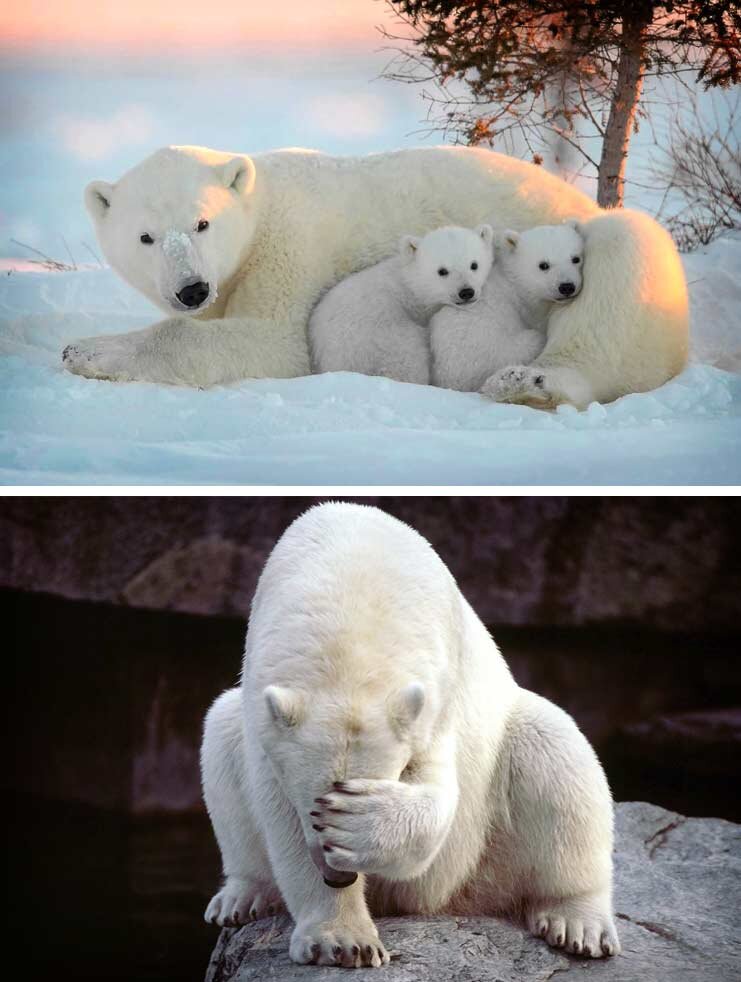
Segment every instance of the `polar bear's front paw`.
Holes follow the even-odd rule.
[[[245,878],[228,877],[224,886],[212,899],[206,909],[204,916],[206,922],[228,927],[236,927],[255,920],[283,912],[285,908],[280,893],[275,885],[256,882]]]
[[[62,360],[65,368],[72,373],[95,379],[119,381],[134,380],[133,365],[133,342],[128,335],[114,335],[82,339],[66,346],[62,353]]]
[[[426,802],[415,797],[415,787],[394,781],[354,779],[335,783],[333,790],[315,801],[315,809],[311,814],[314,829],[322,846],[327,864],[335,870],[385,875],[391,872],[398,878],[410,863],[417,864],[434,851],[433,830],[424,819]]]
[[[529,366],[512,366],[495,373],[484,383],[480,390],[481,394],[495,401],[529,405],[539,408],[549,407],[554,404],[553,394],[549,391],[547,376],[543,369]]]
[[[558,904],[538,906],[532,908],[528,915],[528,927],[533,935],[544,938],[550,946],[563,948],[570,953],[593,958],[598,958],[620,954],[621,949],[613,919],[610,914],[590,908],[589,904],[566,901]]]
[[[295,963],[337,966],[346,968],[379,967],[389,962],[390,957],[379,937],[373,921],[369,920],[359,925],[337,921],[310,923],[299,922],[292,933],[289,951],[290,957]]]

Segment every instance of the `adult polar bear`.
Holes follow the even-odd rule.
[[[159,150],[113,184],[97,181],[88,186],[85,197],[104,253],[114,270],[171,316],[142,331],[83,339],[65,348],[65,367],[87,377],[207,386],[248,377],[293,377],[310,372],[306,332],[310,311],[325,290],[343,278],[394,253],[401,234],[422,235],[440,225],[474,226],[484,221],[520,230],[573,217],[585,222],[588,255],[586,285],[579,298],[555,315],[548,343],[531,372],[508,377],[502,398],[545,406],[567,401],[579,406],[658,386],[683,369],[687,348],[687,298],[682,268],[670,237],[651,219],[635,212],[602,213],[587,196],[536,166],[479,148],[447,147],[409,150],[352,158],[333,157],[306,150],[285,150],[247,157],[194,147],[170,147]]]
[[[366,903],[376,914],[448,912],[463,915],[509,913],[523,915],[530,930],[553,945],[594,958],[619,952],[611,905],[612,802],[604,774],[591,747],[566,712],[516,685],[496,646],[432,547],[408,526],[372,507],[330,502],[311,509],[288,528],[269,557],[255,593],[247,636],[241,687],[220,695],[207,714],[202,751],[203,791],[222,854],[226,882],[207,907],[206,920],[234,926],[278,909],[282,897],[295,922],[289,951],[294,962],[376,967],[389,960]]]

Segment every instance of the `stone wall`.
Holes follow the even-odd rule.
[[[455,497],[388,497],[357,499],[376,504],[414,526],[432,542],[459,581],[462,589],[486,624],[575,626],[617,622],[654,627],[669,631],[737,631],[741,619],[741,509],[735,498]],[[292,497],[222,498],[5,498],[0,513],[0,586],[144,608],[197,613],[245,616],[263,562],[288,523],[317,499]]]

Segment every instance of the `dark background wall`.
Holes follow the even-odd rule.
[[[15,633],[16,735],[24,734],[14,763],[2,779],[16,790],[136,813],[202,810],[197,761],[202,713],[217,693],[237,680],[249,603],[265,558],[287,525],[317,499],[277,497],[181,498],[5,498],[0,509],[0,584],[11,603]],[[500,645],[519,682],[553,699],[570,711],[613,767],[609,776],[622,797],[640,792],[629,758],[652,772],[645,796],[656,800],[668,773],[676,773],[676,798],[660,802],[696,814],[725,808],[708,784],[694,785],[687,777],[702,756],[705,770],[735,738],[741,618],[741,508],[736,498],[394,497],[366,500],[410,523],[429,538]],[[29,717],[24,708],[30,701],[43,710]]]
[[[17,939],[27,955],[26,978],[45,978],[52,969],[71,965],[77,978],[100,978],[103,958],[108,978],[201,980],[215,933],[201,923],[202,909],[219,878],[218,856],[200,798],[198,747],[204,710],[219,691],[237,681],[249,602],[261,565],[284,527],[315,498],[5,498],[0,505],[0,585],[11,625],[11,680],[4,722],[12,757],[1,778],[12,836],[11,877],[17,880]],[[646,799],[689,814],[741,819],[737,800],[741,693],[741,511],[737,499],[669,498],[439,498],[364,498],[414,525],[433,543],[492,632],[520,683],[550,698],[571,712],[596,746],[617,799]],[[27,916],[42,898],[48,912],[41,942],[35,919]]]
[[[377,505],[414,526],[429,539],[452,570],[463,591],[488,625],[581,625],[622,621],[667,630],[733,630],[738,626],[741,589],[741,512],[735,498],[390,497],[354,499]],[[305,498],[5,498],[0,509],[0,586],[128,606],[206,614],[245,616],[262,563],[287,524],[317,499]]]

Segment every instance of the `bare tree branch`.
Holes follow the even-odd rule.
[[[707,244],[727,229],[741,228],[741,146],[739,140],[741,129],[741,96],[725,98],[715,97],[712,106],[712,117],[702,110],[696,95],[672,121],[667,149],[659,149],[659,156],[651,161],[652,173],[658,183],[666,188],[658,214],[672,233],[680,249],[687,251],[701,244]]]
[[[459,0],[385,0],[399,24],[411,30],[406,35],[380,29],[395,54],[382,75],[389,79],[423,86],[422,97],[427,104],[428,132],[441,132],[456,142],[494,146],[519,139],[531,156],[540,156],[537,148],[546,149],[553,138],[581,154],[598,172],[598,199],[602,205],[621,204],[629,139],[655,100],[640,89],[643,78],[673,78],[683,85],[691,76],[706,87],[726,86],[739,80],[739,36],[741,17],[733,0],[667,0],[657,3],[644,0]],[[597,138],[603,141],[600,160],[583,149],[582,141]]]

